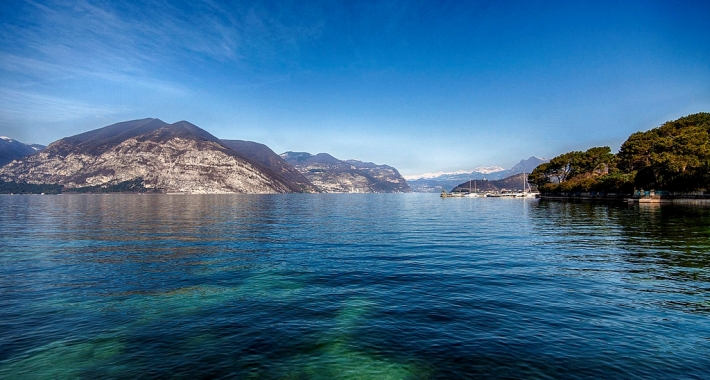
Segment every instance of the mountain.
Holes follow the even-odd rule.
[[[286,152],[280,155],[284,160],[294,167],[323,192],[330,193],[347,193],[351,192],[372,193],[402,193],[411,191],[406,181],[395,168],[387,165],[377,165],[373,163],[354,160],[343,161],[325,153],[321,153],[314,155],[304,152]]]
[[[445,178],[449,178],[461,175],[468,175],[481,176],[488,175],[504,171],[505,169],[499,166],[481,166],[477,167],[470,171],[461,170],[453,172],[444,172],[428,173],[417,175],[406,176],[405,178],[408,180],[429,179]]]
[[[510,169],[505,169],[499,166],[491,166],[477,167],[470,171],[441,172],[410,176],[406,177],[408,183],[412,190],[416,192],[439,192],[450,189],[465,181],[474,180],[481,180],[485,179],[491,181],[503,179],[519,173],[531,173],[533,169],[541,163],[550,161],[546,159],[533,156],[519,162]]]
[[[480,180],[485,179],[493,180],[505,177],[501,173],[507,172],[504,168],[497,166],[488,166],[486,167],[478,167],[469,171],[465,171],[429,173],[421,175],[406,177],[408,183],[413,191],[418,192],[439,192],[450,189],[465,181],[476,179]]]
[[[253,160],[268,168],[288,181],[297,185],[302,193],[315,193],[319,192],[318,188],[311,183],[307,178],[267,146],[259,143],[249,141],[237,140],[225,140],[221,140],[223,145],[241,154],[249,159]]]
[[[226,146],[218,139],[204,130],[186,121],[168,124],[158,119],[142,119],[119,123],[56,141],[40,152],[9,164],[0,169],[0,180],[24,184],[57,184],[76,191],[112,188],[118,190],[200,193],[280,193],[301,191],[299,184],[290,182],[266,166]]]
[[[452,189],[452,192],[461,192],[459,191],[467,192],[471,189],[474,189],[479,192],[500,192],[505,190],[510,191],[525,191],[524,186],[531,186],[528,184],[523,185],[527,178],[523,172],[502,179],[489,181],[490,180],[475,180],[467,181],[458,185]]]
[[[531,173],[539,164],[545,163],[549,161],[549,159],[542,158],[534,156],[532,156],[529,158],[521,161],[510,169],[508,171],[507,175],[511,175],[521,173]]]
[[[376,182],[371,187],[373,192],[382,193],[409,193],[411,190],[405,179],[401,175],[395,168],[388,165],[378,165],[371,162],[364,162],[356,160],[346,160],[346,162],[352,165],[358,170],[372,178],[374,178]]]
[[[25,144],[16,140],[4,136],[0,136],[0,166],[6,165],[12,161],[35,153],[45,148],[45,146],[37,144]]]

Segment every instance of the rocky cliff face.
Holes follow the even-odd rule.
[[[69,189],[93,186],[110,186],[129,181],[141,180],[144,188],[162,192],[208,193],[279,193],[299,191],[297,186],[285,180],[257,162],[251,162],[236,152],[222,144],[220,140],[203,130],[185,121],[169,124],[157,119],[144,119],[120,123],[60,140],[48,146],[45,150],[0,168],[0,180],[34,184],[60,184]]]
[[[342,161],[330,155],[323,153],[315,155],[303,152],[287,152],[280,155],[284,160],[294,167],[323,192],[332,193],[347,193],[351,192],[370,193],[396,193],[411,192],[405,180],[395,168],[385,165],[380,165],[354,160]]]
[[[283,158],[274,152],[266,145],[250,141],[236,140],[221,140],[222,144],[231,149],[241,154],[251,160],[255,161],[281,176],[287,181],[296,185],[301,192],[308,193],[315,193],[319,192],[318,188],[311,183],[307,178],[296,169],[285,161]]]

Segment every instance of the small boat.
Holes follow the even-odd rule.
[[[474,190],[472,193],[471,188],[471,180],[469,180],[469,191],[466,195],[465,193],[465,197],[479,197],[479,195],[477,192],[474,185]]]
[[[451,192],[449,193],[444,190],[443,189],[439,197],[445,198],[460,197],[464,197],[464,193],[456,192]]]

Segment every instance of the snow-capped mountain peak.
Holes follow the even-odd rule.
[[[505,169],[499,166],[478,166],[471,170],[462,170],[447,172],[442,171],[440,172],[404,176],[413,192],[439,192],[443,189],[448,191],[464,182],[472,180],[500,180],[519,173],[529,173],[542,162],[548,162],[546,159],[533,156],[527,159],[523,159],[510,169]]]
[[[449,172],[442,171],[438,172],[420,174],[404,176],[405,180],[431,179],[449,176],[471,175],[476,174],[481,174],[485,175],[497,172],[504,171],[505,169],[499,166],[480,166],[470,170],[461,170]]]
[[[475,173],[488,174],[498,172],[505,170],[503,167],[497,166],[480,166],[475,168],[474,168],[471,173]]]

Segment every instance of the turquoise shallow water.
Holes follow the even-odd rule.
[[[257,378],[312,379],[593,378],[710,378],[710,208],[579,203],[513,199],[441,199],[432,194],[345,195],[224,195],[216,196],[110,195],[0,196],[0,378]]]

